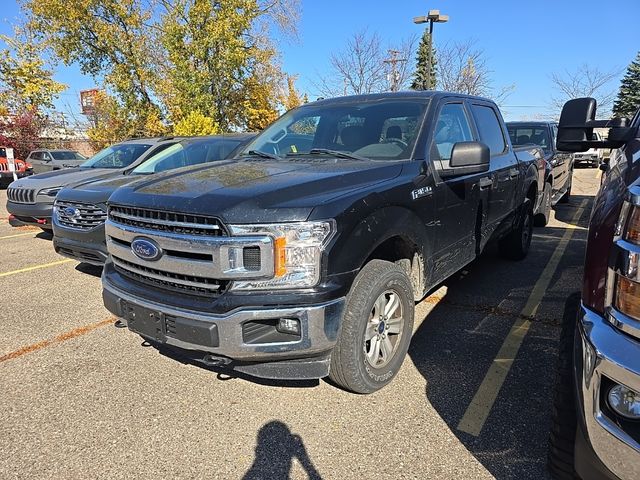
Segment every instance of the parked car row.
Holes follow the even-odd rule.
[[[499,242],[502,255],[517,261],[527,256],[534,224],[546,225],[552,204],[570,199],[575,151],[591,148],[619,148],[595,206],[608,211],[592,218],[592,228],[603,228],[599,235],[591,232],[585,289],[576,345],[576,374],[582,437],[611,472],[636,479],[638,432],[632,421],[640,408],[638,353],[638,271],[640,221],[637,180],[638,117],[630,126],[615,123],[606,142],[593,137],[595,106],[590,103],[568,104],[559,122],[504,122],[496,104],[487,99],[451,93],[426,91],[356,96],[311,102],[286,113],[258,135],[148,139],[126,142],[105,149],[73,171],[53,172],[14,182],[7,197],[13,224],[29,223],[53,229],[56,252],[84,262],[103,265],[103,299],[107,309],[154,346],[173,349],[205,365],[223,367],[263,378],[308,379],[329,376],[338,386],[357,393],[371,393],[388,384],[399,371],[411,339],[414,305],[444,280],[475,259],[490,242]],[[599,447],[624,449],[629,466],[614,468]],[[614,435],[600,441],[599,427]],[[569,461],[562,467],[574,471]]]

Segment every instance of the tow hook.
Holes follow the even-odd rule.
[[[231,359],[224,357],[215,356],[210,354],[206,354],[202,359],[202,362],[206,365],[210,367],[218,367],[225,366],[229,365],[232,361]]]

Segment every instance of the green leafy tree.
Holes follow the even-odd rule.
[[[210,118],[224,130],[232,128],[255,128],[276,113],[277,96],[281,88],[283,76],[277,64],[277,53],[266,37],[264,29],[256,28],[280,2],[266,2],[255,0],[227,0],[223,2],[212,2],[208,0],[162,0],[164,11],[161,21],[161,38],[168,60],[165,66],[163,76],[166,80],[163,90],[171,119],[176,123],[193,111],[197,111]]]
[[[53,107],[53,103],[58,94],[67,87],[53,79],[53,72],[47,66],[44,56],[45,46],[32,28],[27,25],[15,27],[14,36],[0,35],[0,40],[4,42],[7,47],[0,51],[0,101],[5,110],[4,114],[11,114],[20,115],[26,111],[42,116]]]
[[[613,107],[613,112],[616,117],[632,117],[640,106],[640,51],[634,60],[630,63],[622,80],[618,95]]]
[[[437,62],[435,48],[431,44],[431,68],[429,68],[429,57],[430,35],[426,29],[420,41],[416,57],[416,68],[413,77],[413,81],[410,87],[414,90],[430,90],[436,88]]]
[[[221,132],[218,126],[212,118],[204,115],[198,111],[191,111],[187,116],[174,125],[173,131],[174,135],[183,136],[213,135]]]
[[[146,0],[25,0],[24,6],[32,17],[32,26],[47,38],[57,56],[66,64],[78,63],[82,72],[102,81],[117,100],[117,104],[123,111],[119,116],[129,118],[127,130],[133,130],[142,135],[152,135],[158,128],[158,121],[162,119],[162,112],[154,94],[154,85],[158,82],[156,65],[157,57],[152,26],[153,12],[147,8]],[[113,113],[114,103],[108,110]]]

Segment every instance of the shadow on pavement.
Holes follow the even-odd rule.
[[[272,421],[262,426],[258,432],[254,462],[250,468],[243,477],[243,480],[282,479],[289,479],[293,460],[297,459],[309,478],[313,480],[318,480],[322,478],[309,457],[301,437],[291,432],[287,425],[279,421]]]
[[[42,230],[36,234],[35,238],[51,241],[53,238],[53,232],[49,230]]]
[[[510,369],[484,422],[477,437],[458,428],[460,423],[514,323],[521,318],[521,312],[535,284],[566,229],[549,227],[535,230],[534,249],[525,260],[516,263],[501,259],[495,246],[489,246],[479,258],[445,283],[447,293],[426,316],[413,336],[409,354],[416,368],[425,379],[427,399],[459,440],[495,478],[539,479],[548,478],[546,459],[560,328],[563,319],[558,317],[566,308],[566,299],[579,288],[585,242],[572,241],[566,249],[545,296],[514,361],[502,359]],[[563,206],[555,213],[569,223],[576,209]],[[586,228],[589,215],[583,212],[579,225]],[[578,206],[583,198],[575,197],[569,207]],[[580,236],[587,233],[581,229],[574,233],[574,241]]]
[[[103,268],[102,267],[86,263],[79,263],[75,268],[76,271],[93,276],[99,278],[101,277]]]
[[[265,386],[275,387],[298,388],[312,388],[319,386],[320,380],[278,380],[255,377],[223,366],[210,366],[204,364],[197,359],[204,355],[200,352],[193,352],[176,347],[152,343],[144,341],[143,346],[155,348],[160,354],[186,365],[190,365],[207,370],[216,374],[218,379],[224,381],[238,379]],[[198,354],[198,358],[193,356]]]

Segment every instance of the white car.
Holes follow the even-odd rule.
[[[598,167],[602,161],[604,157],[604,150],[597,148],[591,148],[585,152],[578,152],[574,153],[574,164],[578,164],[582,162],[586,162],[592,167]],[[594,132],[592,139],[594,141],[603,141],[602,137],[599,132]]]

